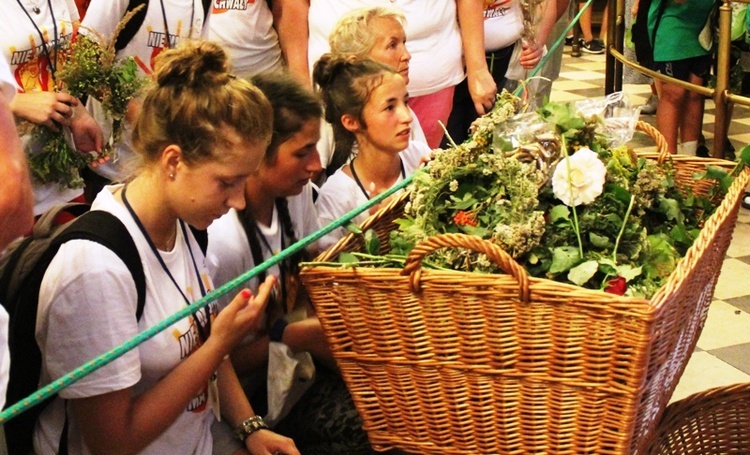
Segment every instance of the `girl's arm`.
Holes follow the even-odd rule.
[[[238,427],[242,422],[255,415],[238,379],[230,361],[226,360],[222,363],[218,373],[220,404],[222,413],[232,428]],[[250,454],[281,453],[291,455],[300,455],[291,439],[277,434],[269,430],[258,430],[247,437],[244,444]]]
[[[308,58],[308,37],[309,29],[308,22],[309,0],[273,0],[272,5],[272,10],[275,25],[279,38],[281,50],[287,66],[291,73],[301,82],[307,86],[311,86]]]
[[[469,90],[477,113],[481,115],[490,110],[494,104],[497,87],[488,69],[485,54],[483,12],[483,0],[456,0],[458,18],[466,66]]]
[[[335,367],[335,361],[319,320],[317,316],[312,316],[297,322],[289,323],[284,330],[281,341],[295,352],[308,352],[318,360],[330,367]]]
[[[270,277],[260,288],[256,298],[247,290],[242,291],[216,318],[212,325],[212,333],[204,344],[158,382],[153,388],[134,398],[130,388],[90,397],[70,400],[83,437],[91,451],[96,454],[127,454],[139,452],[157,438],[184,412],[188,402],[201,392],[226,355],[245,334],[256,327],[274,279]]]

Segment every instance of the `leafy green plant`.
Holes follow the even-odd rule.
[[[119,32],[141,6],[126,15],[118,25],[112,36],[106,39],[93,30],[89,30],[94,39],[77,33],[69,48],[65,52],[64,65],[57,74],[63,89],[72,95],[80,99],[92,97],[100,101],[104,110],[111,118],[113,123],[112,136],[105,144],[102,153],[83,153],[75,150],[65,137],[65,127],[59,132],[55,132],[41,125],[23,125],[21,129],[32,135],[28,145],[29,164],[33,178],[38,182],[43,184],[56,183],[62,187],[77,188],[84,186],[80,173],[82,169],[92,163],[105,161],[113,151],[114,145],[121,137],[125,115],[129,102],[136,97],[145,84],[145,79],[139,76],[136,64],[132,57],[116,60],[114,44]]]
[[[534,276],[619,294],[648,298],[660,288],[697,237],[705,221],[713,211],[712,199],[724,194],[739,171],[750,162],[750,146],[740,151],[740,161],[732,172],[712,167],[694,178],[715,181],[706,198],[678,187],[671,159],[663,164],[637,156],[628,146],[610,147],[608,138],[597,132],[601,121],[595,117],[585,118],[569,105],[549,103],[540,110],[541,116],[554,125],[563,145],[563,159],[551,167],[518,160],[516,154],[492,146],[497,127],[521,109],[517,99],[504,92],[491,113],[481,119],[475,133],[466,143],[436,152],[427,170],[416,175],[410,188],[410,197],[396,230],[390,232],[390,253],[379,257],[379,248],[362,253],[345,253],[340,259],[350,266],[382,266],[397,267],[414,246],[432,236],[443,233],[464,233],[477,235],[500,246]],[[429,264],[435,268],[491,273],[501,272],[484,254],[456,249],[439,249],[429,255]],[[587,156],[584,168],[577,169],[572,159]],[[585,186],[595,172],[599,175],[593,190]]]

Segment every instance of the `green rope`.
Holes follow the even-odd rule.
[[[529,76],[530,78],[535,76],[544,66],[554,52],[563,42],[568,33],[577,25],[582,14],[589,8],[593,1],[594,0],[587,0],[587,1],[578,12],[572,21],[568,25],[562,33],[548,50],[547,54],[543,56],[541,60],[532,70]],[[514,91],[514,96],[520,96],[523,86],[519,85]]]
[[[300,251],[323,236],[334,230],[348,225],[356,216],[381,202],[388,197],[410,184],[416,175],[427,168],[422,168],[388,190],[380,194],[321,229],[301,239],[287,248],[241,275],[211,292],[197,301],[170,316],[118,346],[86,363],[9,407],[0,413],[0,425],[42,402],[96,370],[110,363],[179,321],[190,316],[213,301],[228,294],[255,276]],[[567,34],[577,23],[583,12],[589,7],[593,0],[588,0],[573,20],[532,71],[531,77],[537,74],[552,54],[562,42]],[[517,97],[523,87],[518,87],[515,93]]]
[[[335,229],[348,225],[357,215],[381,202],[410,183],[417,173],[415,172],[397,185],[371,199],[323,228],[301,239],[279,253],[222,286],[210,292],[202,298],[170,316],[118,346],[86,363],[67,374],[38,390],[26,398],[5,409],[0,415],[0,425],[38,404],[96,370],[110,363],[182,319],[190,316],[213,301],[229,293],[260,273],[274,265],[286,259]]]

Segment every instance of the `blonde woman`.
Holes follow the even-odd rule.
[[[329,38],[331,54],[338,57],[368,58],[391,67],[402,76],[408,85],[411,56],[406,47],[405,16],[395,9],[383,7],[369,7],[355,10],[342,17],[335,27]],[[323,167],[327,169],[329,176],[351,159],[352,143],[335,143],[330,124],[324,123],[321,132],[321,139],[317,145]],[[411,130],[410,140],[426,143],[426,138],[416,114],[409,108],[413,118]]]

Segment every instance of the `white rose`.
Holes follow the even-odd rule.
[[[568,206],[576,206],[593,202],[602,192],[605,180],[606,170],[605,166],[594,151],[584,147],[580,149],[572,155],[560,161],[557,165],[552,178],[552,185],[555,196]]]

